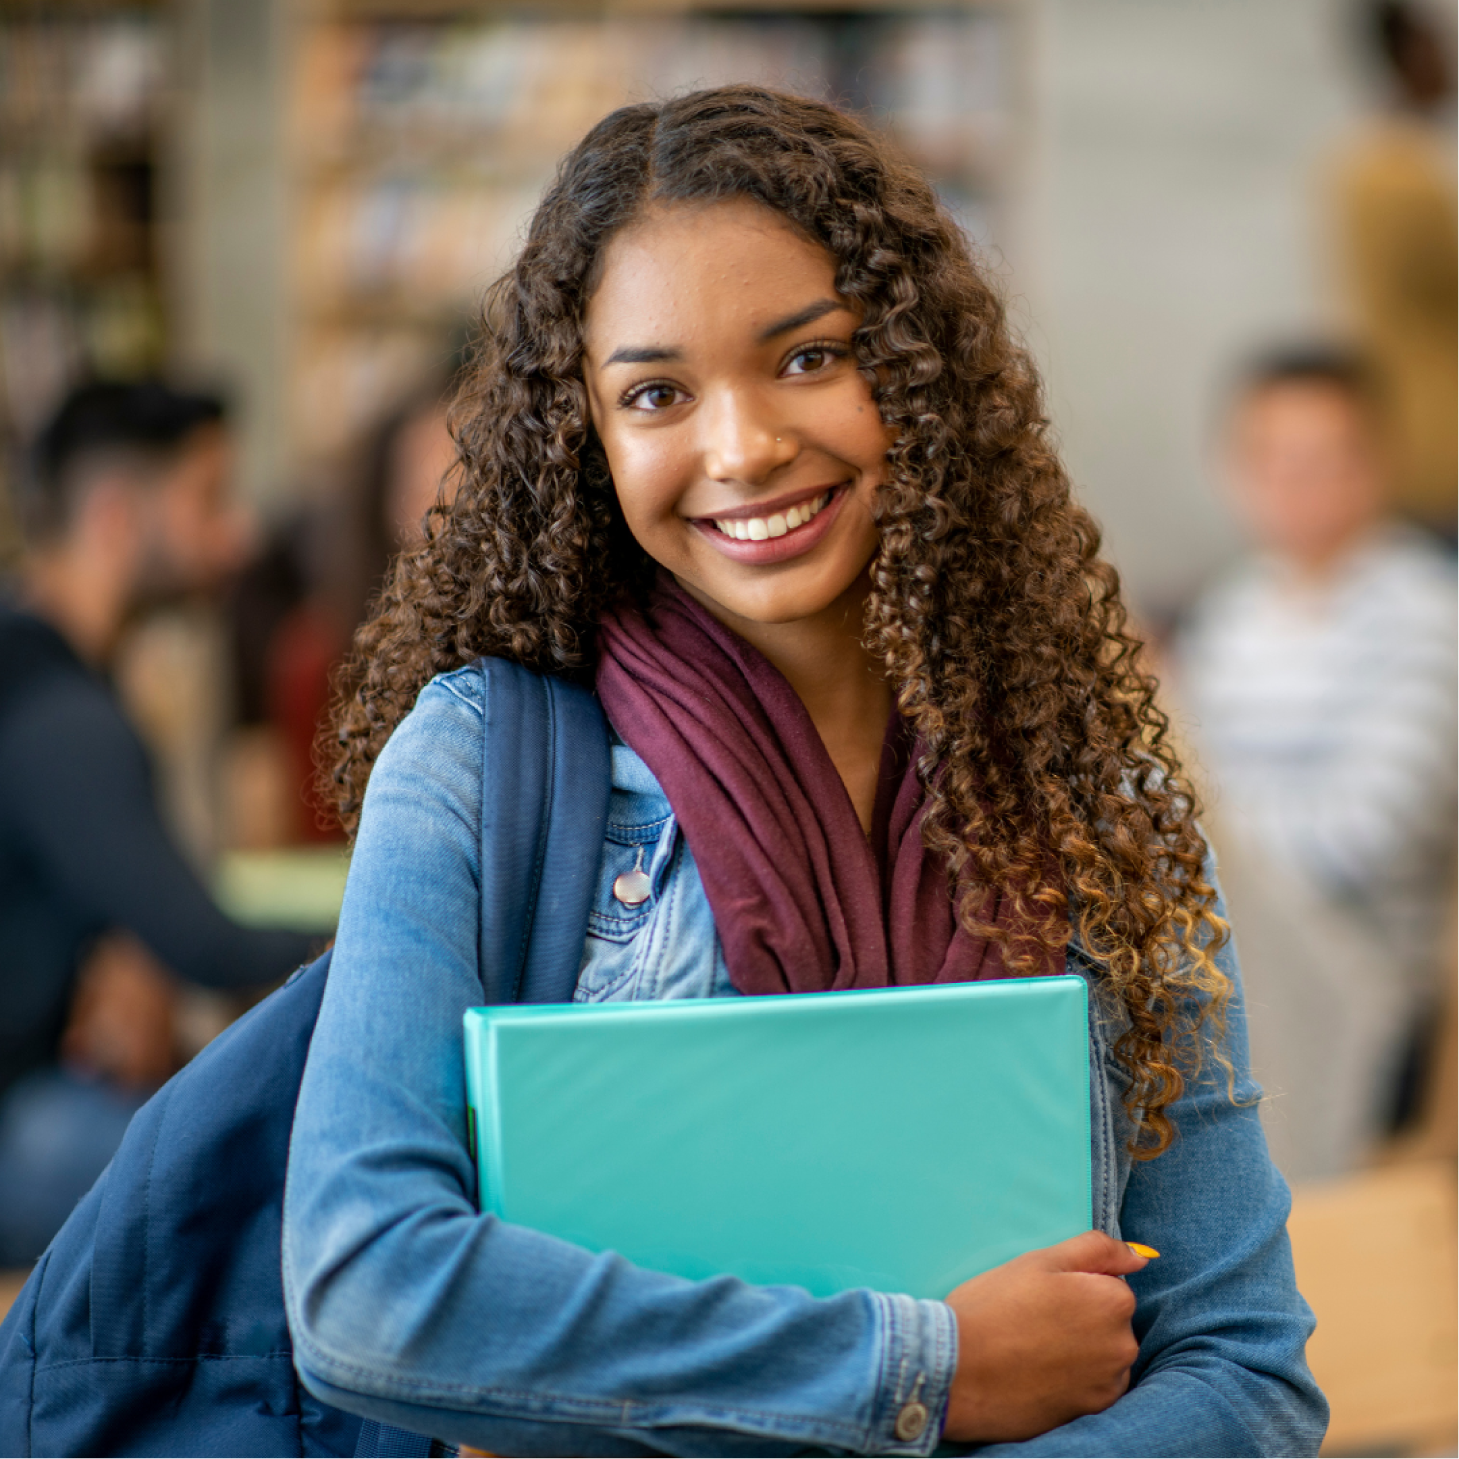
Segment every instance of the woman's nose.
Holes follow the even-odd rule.
[[[799,443],[790,429],[781,425],[751,398],[728,392],[702,414],[704,469],[709,478],[719,481],[737,481],[753,486],[761,485],[778,469],[794,460],[799,451]]]

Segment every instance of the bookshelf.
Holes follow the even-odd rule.
[[[87,369],[125,377],[160,367],[167,355],[169,323],[161,277],[164,150],[174,100],[176,40],[173,11],[163,3],[122,5],[30,6],[0,9],[0,449],[7,480],[15,468],[15,449],[40,423],[68,384]]]
[[[1014,14],[1010,3],[801,6],[641,4],[504,7],[433,0],[335,0],[312,9],[296,28],[286,149],[292,179],[288,247],[290,441],[304,474],[340,455],[393,399],[452,352],[483,289],[509,261],[527,218],[559,157],[600,117],[617,105],[730,81],[759,81],[846,103],[883,124],[929,173],[971,236],[984,243],[999,237],[1017,103]]]

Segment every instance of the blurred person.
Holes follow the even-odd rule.
[[[1454,853],[1455,601],[1453,565],[1433,539],[1389,516],[1390,459],[1370,377],[1361,362],[1338,352],[1311,350],[1268,359],[1246,378],[1231,409],[1226,466],[1232,504],[1253,551],[1199,602],[1177,648],[1184,693],[1215,789],[1224,879],[1239,921],[1251,992],[1253,1065],[1276,1102],[1270,1115],[1273,1148],[1290,1177],[1339,1175],[1363,1157],[1386,1127],[1409,1040],[1437,995],[1433,968]]]
[[[422,542],[424,516],[437,501],[449,503],[452,485],[446,476],[456,454],[446,421],[451,382],[432,381],[399,403],[372,431],[348,490],[322,513],[290,523],[260,565],[282,583],[279,562],[295,563],[293,603],[278,613],[257,654],[255,701],[276,734],[286,786],[283,798],[290,808],[291,839],[305,841],[343,840],[343,829],[332,809],[319,797],[314,749],[330,700],[330,678],[398,552]]]
[[[377,429],[367,466],[363,498],[375,555],[370,595],[378,588],[395,553],[423,541],[425,513],[440,500],[449,505],[449,497],[442,497],[442,486],[457,453],[448,428],[448,399],[442,390],[433,388],[416,395],[397,410]]]
[[[33,1260],[104,1165],[137,1104],[171,1072],[172,976],[215,988],[252,987],[282,977],[309,953],[305,936],[238,927],[217,908],[165,828],[155,803],[147,754],[104,674],[127,619],[143,606],[211,588],[237,564],[246,539],[227,495],[231,445],[219,399],[147,383],[92,383],[74,390],[42,433],[20,504],[27,545],[15,590],[0,607],[0,1095],[0,1266]]]
[[[1336,160],[1330,187],[1333,235],[1351,323],[1374,367],[1396,426],[1392,486],[1396,504],[1446,534],[1454,530],[1456,479],[1456,398],[1459,394],[1459,248],[1456,243],[1453,49],[1434,17],[1417,4],[1383,0],[1362,6],[1363,36],[1388,86],[1387,105],[1350,138]]]

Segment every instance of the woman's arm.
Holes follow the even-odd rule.
[[[1271,1456],[1316,1454],[1327,1425],[1327,1405],[1307,1368],[1304,1351],[1315,1321],[1296,1288],[1285,1222],[1291,1205],[1287,1186],[1269,1159],[1256,1104],[1260,1091],[1250,1078],[1244,1012],[1235,950],[1229,943],[1217,959],[1236,987],[1228,1010],[1223,1048],[1236,1074],[1233,1103],[1225,1069],[1211,1059],[1172,1111],[1177,1127],[1176,1141],[1162,1156],[1133,1166],[1120,1212],[1123,1235],[1158,1248],[1161,1256],[1127,1279],[1137,1298],[1134,1329],[1141,1346],[1129,1391],[1104,1412],[1080,1418],[1027,1442],[986,1446],[965,1452],[989,1456]]]
[[[926,1455],[935,1443],[956,1357],[952,1316],[942,1304],[860,1291],[820,1301],[795,1288],[759,1288],[728,1278],[696,1283],[648,1271],[476,1212],[474,1171],[465,1143],[462,1013],[483,997],[477,967],[482,735],[479,679],[464,671],[428,688],[381,755],[370,781],[330,975],[296,1114],[286,1197],[284,1267],[296,1363],[309,1390],[342,1408],[436,1437],[509,1454],[790,1453],[816,1446],[844,1451]],[[930,1410],[925,1429],[898,1439],[898,1416],[914,1399]]]

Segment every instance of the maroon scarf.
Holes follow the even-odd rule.
[[[641,756],[667,795],[697,863],[734,985],[746,995],[978,980],[1008,976],[999,944],[971,936],[955,922],[944,863],[924,849],[919,831],[924,799],[902,720],[894,715],[885,741],[870,840],[809,715],[791,685],[759,652],[728,629],[667,577],[661,577],[646,616],[629,607],[607,616],[601,626],[596,686],[608,717],[620,737]],[[994,912],[997,926],[1010,922],[1009,899],[999,894]],[[1062,960],[1050,956],[1048,972],[1062,971]]]

